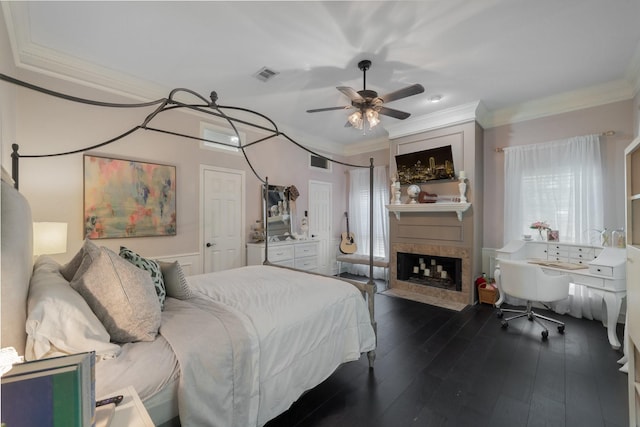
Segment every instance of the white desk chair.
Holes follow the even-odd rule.
[[[499,280],[500,289],[507,294],[516,298],[526,300],[526,310],[498,309],[497,316],[503,318],[503,312],[514,312],[518,315],[502,320],[502,329],[508,328],[508,322],[517,318],[527,316],[528,320],[536,321],[543,328],[542,339],[546,340],[548,336],[548,330],[539,318],[557,324],[558,333],[564,333],[565,323],[536,313],[531,309],[534,302],[546,303],[565,299],[569,296],[570,275],[549,275],[544,272],[541,267],[524,261],[498,260],[500,271]]]

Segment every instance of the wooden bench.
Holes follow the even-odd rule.
[[[338,265],[338,273],[341,274],[341,265],[343,262],[346,263],[364,265],[369,265],[370,258],[369,255],[349,254],[339,254],[336,258]],[[389,280],[389,263],[387,258],[381,257],[373,257],[373,263],[374,267],[380,267],[385,269],[385,281],[388,286]]]

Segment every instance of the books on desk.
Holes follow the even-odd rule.
[[[48,426],[80,427],[93,426],[95,422],[95,352],[89,352],[72,355],[38,360],[13,365],[12,369],[1,377],[1,421],[7,426],[35,427]]]
[[[588,265],[579,264],[566,262],[562,261],[540,260],[530,260],[527,262],[543,266],[552,267],[569,270],[587,269]]]

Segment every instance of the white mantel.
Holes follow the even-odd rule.
[[[459,221],[462,221],[462,214],[470,208],[471,203],[450,202],[441,202],[439,203],[427,203],[389,204],[385,206],[389,211],[394,213],[398,221],[399,220],[402,212],[416,213],[417,212],[423,213],[438,212],[456,212]]]

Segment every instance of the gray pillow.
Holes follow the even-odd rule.
[[[83,275],[75,277],[70,285],[81,294],[108,332],[113,342],[123,343],[141,341],[151,341],[155,339],[160,325],[161,315],[160,305],[149,273],[136,267],[108,249],[103,247],[99,255],[90,265]]]
[[[167,296],[183,300],[188,299],[193,297],[193,293],[184,275],[184,273],[180,265],[177,261],[169,262],[158,261],[164,280]]]
[[[82,265],[82,269],[83,271],[87,269],[92,259],[96,257],[99,253],[99,249],[90,239],[85,239],[82,247],[68,263],[60,267],[60,272],[67,281],[72,281],[75,275]],[[86,263],[83,265],[83,261]]]
[[[161,308],[163,309],[166,296],[166,290],[162,272],[157,262],[153,260],[145,258],[133,251],[121,245],[119,255],[126,260],[137,267],[150,273]]]

